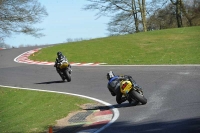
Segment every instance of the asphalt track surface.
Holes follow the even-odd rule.
[[[35,47],[28,47],[30,48],[8,49],[0,50],[0,85],[47,90],[65,92],[79,94],[103,100],[119,110],[119,116],[117,120],[100,132],[103,133],[121,133],[123,132],[130,133],[200,133],[200,65],[169,66],[73,66],[72,81],[63,83],[60,82],[60,78],[53,66],[41,65],[35,65],[19,63],[14,62],[14,58],[25,52],[37,48]],[[130,74],[143,89],[144,94],[148,101],[146,105],[131,106],[126,102],[120,105],[116,105],[115,97],[112,97],[106,88],[107,84],[106,73],[110,70],[114,71],[117,74]]]

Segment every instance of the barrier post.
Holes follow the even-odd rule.
[[[49,133],[53,133],[53,129],[51,125],[49,128]]]

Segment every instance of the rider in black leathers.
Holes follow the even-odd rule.
[[[55,62],[54,67],[56,67],[56,69],[59,75],[61,75],[60,72],[59,64],[64,60],[66,60],[68,62],[67,58],[61,53],[63,52],[57,52],[57,57]],[[69,63],[70,72],[71,74],[72,68],[71,70],[71,66]]]
[[[107,87],[110,92],[112,96],[116,96],[116,101],[118,104],[122,104],[121,103],[126,101],[127,100],[130,102],[128,103],[134,102],[131,100],[125,98],[127,97],[123,97],[123,96],[120,90],[120,82],[123,80],[128,80],[132,82],[132,83],[136,83],[135,82],[132,78],[131,76],[127,75],[119,76],[115,76],[113,72],[111,71],[110,70],[107,74],[108,83]]]

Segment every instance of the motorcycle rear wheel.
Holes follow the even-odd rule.
[[[133,89],[130,93],[131,97],[132,97],[142,103],[143,105],[147,103],[147,99],[145,98],[143,94],[141,94],[138,92],[134,90]]]

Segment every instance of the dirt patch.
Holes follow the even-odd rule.
[[[77,111],[69,113],[68,116],[65,117],[61,119],[57,120],[56,119],[56,123],[53,127],[53,131],[56,132],[62,133],[63,131],[63,133],[67,131],[68,132],[72,132],[70,133],[77,131],[75,130],[79,129],[85,125],[89,122],[92,122],[93,120],[93,115],[92,115],[94,111],[100,110],[98,109],[106,105],[104,105],[100,103],[89,103],[87,104],[81,105],[80,107],[82,110]]]
[[[69,114],[68,115],[68,116],[63,118],[59,120],[56,120],[56,124],[55,127],[60,128],[66,127],[66,126],[70,125],[68,121],[70,118],[79,112],[83,112],[81,111],[75,111],[77,112],[73,112]]]

